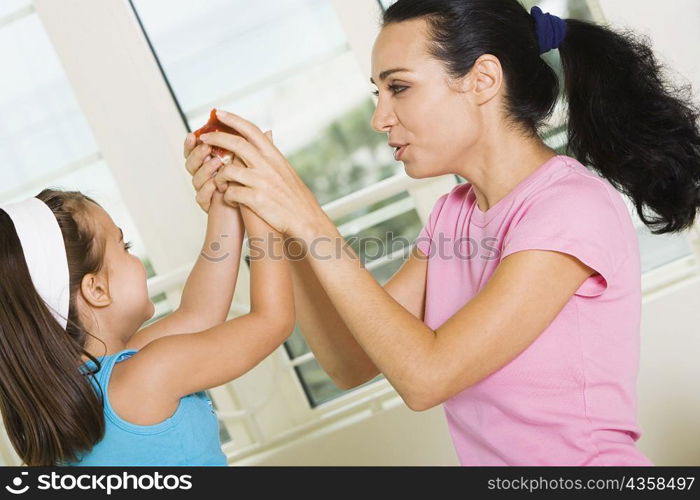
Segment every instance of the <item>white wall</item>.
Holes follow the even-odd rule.
[[[396,406],[369,418],[356,421],[347,425],[327,428],[323,432],[297,440],[287,445],[275,448],[271,451],[248,458],[232,465],[309,466],[379,466],[383,465],[398,466],[415,466],[432,465],[441,466],[458,465],[458,461],[448,432],[442,407],[437,407],[424,412],[412,412],[402,402]]]
[[[700,0],[673,0],[662,2],[647,0],[598,0],[604,15],[612,27],[628,27],[650,36],[656,55],[684,80],[691,82],[696,90],[696,96],[700,99]]]
[[[648,454],[657,465],[700,465],[700,393],[697,388],[700,372],[700,283],[696,280],[690,284],[668,292],[645,303],[643,308],[641,365],[639,380],[639,413],[643,434],[638,446]],[[700,2],[696,0],[674,0],[667,2],[628,0],[600,0],[600,6],[609,23],[615,27],[624,26],[649,36],[656,54],[660,61],[672,71],[668,74],[678,83],[691,83],[695,91],[696,102],[700,102]]]
[[[638,443],[640,449],[650,456],[656,465],[700,465],[700,392],[697,386],[700,374],[700,277],[691,282],[663,292],[643,304],[640,374],[638,382],[639,419],[643,434]]]

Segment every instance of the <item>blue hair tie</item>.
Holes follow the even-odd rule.
[[[558,47],[566,36],[567,30],[567,25],[566,21],[556,16],[544,12],[538,7],[534,5],[531,9],[530,14],[534,17],[536,25],[536,32],[538,40],[540,55]]]

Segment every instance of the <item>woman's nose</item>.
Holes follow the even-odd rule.
[[[380,98],[371,119],[371,124],[374,130],[381,132],[388,132],[391,127],[396,124],[396,117],[392,110],[387,106],[383,104]]]

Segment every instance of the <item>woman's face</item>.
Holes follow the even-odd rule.
[[[390,24],[383,28],[375,42],[372,54],[372,81],[377,87],[378,103],[372,119],[372,125],[375,130],[388,133],[388,141],[391,146],[406,145],[398,152],[399,160],[404,162],[406,173],[413,178],[423,178],[455,172],[462,168],[469,148],[478,138],[480,127],[479,117],[469,91],[470,83],[468,78],[458,81],[449,79],[442,62],[428,55],[427,23],[423,19]]]

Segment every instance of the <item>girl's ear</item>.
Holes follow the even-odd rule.
[[[94,307],[104,307],[109,306],[112,302],[109,292],[109,288],[107,280],[100,274],[88,273],[83,278],[81,282],[80,291],[83,298],[87,303]]]

